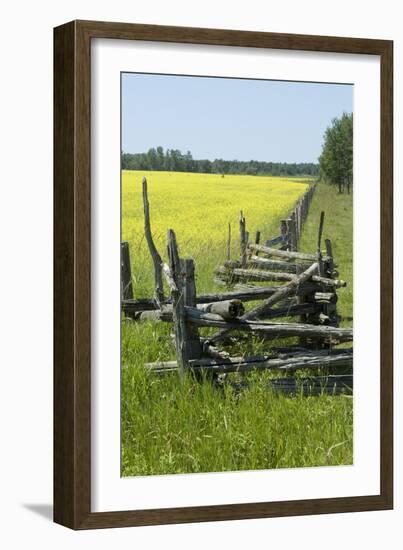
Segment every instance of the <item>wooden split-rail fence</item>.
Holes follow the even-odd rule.
[[[239,259],[234,260],[229,257],[215,271],[215,277],[229,287],[225,292],[198,295],[196,291],[194,259],[181,257],[175,233],[172,229],[167,230],[168,260],[163,261],[153,241],[146,179],[143,178],[143,193],[145,234],[154,266],[155,292],[153,299],[134,299],[128,244],[122,242],[122,310],[124,315],[135,320],[156,320],[173,324],[177,360],[145,364],[146,369],[159,374],[177,371],[182,377],[188,370],[199,377],[204,372],[209,379],[216,379],[221,374],[268,370],[291,373],[301,369],[326,370],[327,376],[311,376],[297,379],[290,376],[270,380],[273,390],[294,394],[297,388],[305,393],[314,394],[323,391],[336,394],[351,391],[353,350],[349,348],[338,349],[336,345],[354,340],[352,328],[340,328],[337,312],[337,289],[347,285],[337,277],[330,239],[325,241],[325,252],[321,246],[324,223],[324,212],[319,219],[317,249],[314,254],[297,251],[302,229],[315,188],[313,184],[288,218],[280,222],[280,235],[261,244],[261,234],[257,232],[254,244],[249,241],[244,214],[240,216],[240,244]],[[226,343],[245,343],[249,350],[251,345],[251,334],[261,339],[275,341],[268,354],[232,356],[225,350]],[[215,328],[215,333],[202,338],[198,332],[205,327]],[[245,311],[245,302],[256,302],[252,309]],[[289,322],[291,317],[298,317],[297,322]],[[163,280],[169,292],[165,295]],[[285,322],[273,321],[283,317]],[[287,340],[280,346],[281,339]]]

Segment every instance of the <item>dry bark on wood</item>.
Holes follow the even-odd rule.
[[[324,270],[324,264],[321,249],[321,243],[323,231],[324,224],[325,212],[321,210],[320,219],[318,233],[317,251],[317,255],[319,268],[319,273],[320,277],[325,275]]]
[[[319,303],[337,303],[337,294],[334,292],[315,292],[314,296],[314,300]]]
[[[266,312],[270,310],[274,304],[292,294],[298,286],[309,280],[317,270],[318,264],[314,263],[309,268],[299,275],[294,277],[288,284],[278,290],[277,292],[243,316],[243,319],[251,319],[262,318]]]
[[[182,281],[182,285],[183,299],[185,307],[185,315],[187,307],[196,308],[196,292],[194,270],[194,259],[181,259],[180,262]],[[184,340],[183,344],[186,349],[189,358],[193,359],[201,356],[202,350],[201,344],[197,327],[193,326],[186,322],[186,314],[185,317],[186,330],[184,334]]]
[[[287,273],[264,271],[263,270],[239,268],[229,269],[221,266],[215,269],[215,274],[224,278],[233,280],[261,282],[270,281],[286,282],[295,280],[295,276]],[[311,280],[322,285],[338,288],[345,287],[347,283],[344,281],[335,279],[331,279],[317,275],[312,275]]]
[[[219,316],[224,320],[236,319],[242,316],[245,308],[239,300],[239,305],[235,304],[228,306],[228,302],[217,302],[210,304],[197,304],[198,311],[205,313],[212,313]],[[309,303],[298,305],[289,305],[282,307],[272,309],[267,312],[265,318],[269,319],[285,317],[290,317],[298,315],[306,315],[318,312],[317,307],[314,303]],[[136,319],[143,321],[154,321],[173,322],[172,304],[168,304],[161,309],[150,311],[144,311],[137,314]]]
[[[148,195],[147,186],[147,179],[144,177],[142,181],[143,193],[144,221],[145,236],[152,259],[154,267],[155,291],[155,296],[158,303],[162,303],[164,300],[162,273],[162,260],[157,250],[153,240],[151,229]]]
[[[270,356],[242,357],[224,359],[224,358],[212,359],[214,358],[207,358],[192,360],[189,363],[190,368],[195,371],[201,370],[201,371],[218,373],[245,372],[255,370],[295,371],[299,369],[312,368],[327,368],[348,367],[352,365],[353,357],[352,351],[343,349],[342,353],[337,353],[323,354],[314,352],[305,354],[295,354],[294,356],[275,358]],[[165,361],[167,362],[147,363],[144,365],[146,369],[157,371],[164,371],[175,370],[177,367],[177,361]]]
[[[328,258],[326,264],[327,275],[331,278],[332,278],[337,275],[335,271],[335,267],[336,267],[334,262],[333,255],[331,240],[329,239],[325,239],[326,253]]]
[[[251,242],[248,246],[249,250],[261,252],[269,256],[273,256],[283,258],[287,260],[303,260],[307,261],[316,262],[317,258],[316,254],[309,254],[301,252],[285,251],[269,247],[262,245],[256,245]],[[322,259],[327,260],[327,256]]]
[[[216,268],[214,272],[218,275],[229,276],[232,278],[230,279],[239,278],[254,281],[279,281],[281,282],[292,281],[294,277],[292,274],[287,273],[273,272],[254,269],[237,268],[229,269],[221,266]]]
[[[303,270],[307,269],[312,264],[303,263],[299,264],[295,263],[291,263],[278,260],[263,258],[252,255],[247,263],[247,267],[251,266],[260,268],[261,269],[266,269],[273,270],[278,269],[284,271],[284,272],[297,273],[297,267],[301,267]],[[239,267],[235,265],[231,267]]]
[[[210,338],[211,342],[219,341],[227,331],[234,330],[239,330],[259,334],[264,334],[265,338],[271,337],[275,338],[301,336],[339,342],[351,341],[353,336],[353,330],[349,328],[341,328],[303,324],[280,323],[268,322],[251,321],[243,319],[236,319],[229,321],[223,320],[220,316],[213,314],[201,312],[195,308],[186,308],[186,316],[188,321],[197,326],[215,327],[223,330],[217,335]]]
[[[235,291],[233,291],[222,293],[212,293],[200,295],[196,298],[198,303],[204,303],[229,300],[234,299],[238,299],[244,302],[268,298],[268,297],[284,287],[275,285],[277,286],[257,287],[247,287],[243,286]],[[316,283],[309,282],[302,284],[295,289],[296,294],[309,294],[319,290],[320,286]]]
[[[241,210],[240,215],[239,227],[240,229],[240,261],[242,266],[246,266],[247,252],[247,244],[246,225],[246,221],[243,215],[243,213]]]
[[[312,396],[325,394],[328,395],[351,395],[353,388],[353,375],[344,375],[336,375],[320,376],[305,378],[296,378],[288,376],[276,379],[271,379],[269,383],[272,389],[277,393],[288,395],[301,393],[306,396]]]
[[[180,374],[182,377],[189,364],[190,358],[200,357],[201,353],[201,346],[197,328],[190,326],[186,318],[185,310],[186,304],[195,308],[196,302],[196,294],[194,282],[194,267],[193,260],[180,260],[174,231],[170,229],[168,232],[168,249],[170,272],[175,284],[171,291],[173,316],[173,320],[175,329],[175,339],[176,351]]]
[[[122,242],[121,245],[121,299],[125,300],[128,299],[133,299],[133,291],[131,269],[130,259],[129,246],[128,242]]]
[[[236,299],[225,301],[219,302],[215,302],[208,304],[201,304],[196,308],[207,313],[213,313],[219,315],[224,319],[231,319],[240,317],[245,313],[245,309],[241,301]]]

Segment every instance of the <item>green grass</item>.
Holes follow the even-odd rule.
[[[289,397],[274,394],[268,388],[269,373],[251,374],[243,378],[248,387],[238,392],[230,384],[221,389],[207,382],[200,383],[187,376],[181,385],[175,373],[159,377],[146,372],[143,366],[145,362],[173,359],[175,354],[169,335],[171,327],[167,324],[137,323],[125,321],[122,330],[122,476],[169,474],[338,465],[352,463],[353,416],[352,399],[343,396]],[[320,210],[326,210],[324,237],[332,238],[334,253],[340,277],[348,281],[349,287],[341,290],[339,303],[341,314],[348,318],[352,316],[352,198],[339,194],[331,187],[319,185],[313,200],[301,243],[301,250],[315,251]],[[260,343],[258,351],[264,351],[265,344]]]
[[[326,238],[331,239],[334,259],[339,273],[339,278],[347,282],[347,287],[338,289],[338,312],[343,318],[341,326],[352,326],[353,308],[353,217],[353,195],[338,194],[335,186],[319,184],[315,193],[304,229],[300,244],[300,249],[306,251],[315,251],[317,246],[319,220],[321,211],[325,211],[325,218],[322,242],[322,248]]]

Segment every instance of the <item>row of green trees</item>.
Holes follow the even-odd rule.
[[[206,159],[194,159],[190,151],[187,151],[184,155],[180,150],[174,149],[167,149],[165,152],[162,146],[150,149],[145,153],[138,153],[134,154],[126,153],[122,153],[121,160],[122,169],[131,170],[143,170],[188,172],[228,174],[266,175],[279,176],[299,176],[304,175],[315,176],[319,176],[319,165],[312,163],[282,163],[259,161],[244,161],[216,159],[213,161]]]
[[[150,148],[147,152],[134,154],[122,153],[121,160],[122,169],[131,170],[144,170],[189,172],[227,174],[267,175],[278,176],[319,176],[321,180],[337,185],[340,193],[346,189],[349,194],[353,181],[353,114],[343,113],[342,117],[333,119],[331,125],[326,129],[323,148],[319,160],[319,164],[311,163],[281,163],[251,160],[245,161],[216,159],[212,161],[205,159],[194,159],[190,151],[183,153],[177,149],[170,149],[164,150],[161,146]]]
[[[325,132],[323,149],[319,159],[320,175],[320,179],[332,184],[337,185],[340,193],[344,192],[345,188],[349,194],[353,181],[353,114],[343,113],[342,117],[333,119],[332,123]]]

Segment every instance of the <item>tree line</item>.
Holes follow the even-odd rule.
[[[194,159],[190,151],[183,153],[177,149],[167,149],[160,146],[154,148],[150,148],[146,153],[122,153],[121,158],[121,167],[125,170],[137,170],[170,171],[187,172],[224,174],[287,176],[319,176],[319,165],[314,163],[286,163],[259,161],[254,160],[246,161],[216,159],[212,161],[207,159]]]
[[[353,114],[343,113],[342,117],[333,119],[331,124],[326,130],[324,137],[324,145],[319,159],[320,175],[320,179],[338,186],[339,193],[343,193],[346,188],[349,194],[353,181]]]

